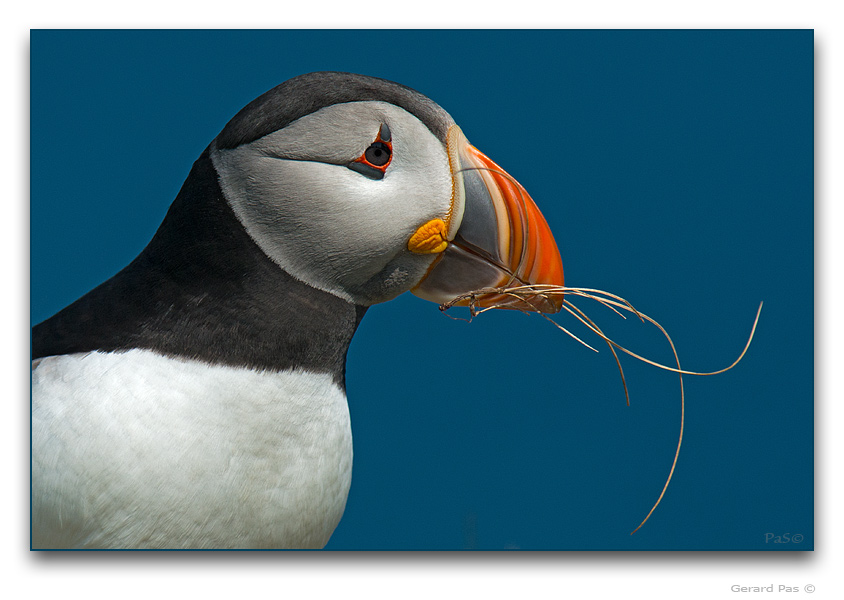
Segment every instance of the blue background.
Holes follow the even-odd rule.
[[[813,31],[33,31],[31,37],[31,323],[45,319],[124,267],[149,241],[196,158],[232,115],[253,98],[290,77],[313,70],[343,70],[393,79],[426,94],[450,112],[472,142],[525,185],[546,216],[563,254],[567,284],[604,289],[621,295],[666,326],[689,370],[714,370],[732,362],[746,340],[759,300],[766,303],[750,353],[735,370],[713,377],[686,377],[686,428],[683,448],[672,484],[647,525],[630,535],[658,497],[672,460],[680,421],[677,376],[622,358],[633,404],[627,409],[616,365],[605,347],[595,355],[538,317],[500,311],[479,316],[470,324],[441,315],[436,306],[409,295],[369,310],[350,348],[347,383],[355,444],[354,476],[346,511],[328,549],[575,549],[804,550],[813,548]],[[672,357],[658,331],[581,302],[606,331],[634,350],[665,363]],[[777,544],[765,535],[802,534],[803,542]]]

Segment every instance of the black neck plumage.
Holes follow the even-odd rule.
[[[32,358],[99,350],[108,352],[144,348],[170,356],[248,368],[278,370],[299,368],[332,374],[340,385],[344,385],[345,359],[349,344],[366,308],[314,288],[292,277],[265,255],[245,231],[224,198],[207,150],[196,162],[152,241],[130,265],[101,285],[32,330]]]

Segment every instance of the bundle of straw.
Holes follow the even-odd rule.
[[[550,304],[561,307],[608,344],[619,370],[628,407],[630,403],[625,376],[616,349],[655,367],[675,373],[679,375],[681,412],[678,442],[670,470],[662,490],[653,506],[639,525],[630,534],[637,532],[650,517],[662,500],[676,467],[683,439],[685,412],[685,402],[683,375],[709,376],[722,373],[735,367],[745,355],[751,343],[761,314],[762,302],[758,308],[748,340],[738,358],[727,367],[711,372],[698,372],[681,369],[679,357],[672,339],[666,331],[657,321],[634,308],[631,303],[617,295],[597,289],[538,284],[534,285],[516,285],[511,287],[485,288],[462,294],[439,306],[444,313],[455,306],[467,306],[472,318],[494,308],[516,309],[526,313],[536,313],[591,350],[598,351],[540,310]],[[653,361],[631,351],[607,337],[597,324],[569,300],[569,296],[591,299],[610,309],[622,318],[626,318],[622,311],[632,313],[643,322],[647,321],[657,327],[669,342],[676,364],[676,368]],[[489,302],[493,298],[505,298],[510,300],[506,305]],[[478,306],[482,301],[485,306]]]

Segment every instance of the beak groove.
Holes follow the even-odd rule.
[[[446,235],[449,244],[421,282],[411,291],[420,297],[440,303],[447,302],[462,294],[482,288],[503,288],[537,284],[564,285],[562,259],[550,229],[538,208],[525,189],[498,165],[470,144],[455,124],[448,133],[448,151],[454,185],[452,208]],[[476,298],[475,306],[509,308],[524,310],[530,306],[547,313],[558,312],[562,306],[562,296],[530,298],[530,305],[523,300],[500,294],[489,294]]]

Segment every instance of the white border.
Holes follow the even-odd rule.
[[[729,591],[730,585],[816,585],[812,599],[839,597],[844,587],[837,576],[842,561],[841,474],[841,402],[834,397],[836,367],[844,363],[839,343],[842,319],[834,301],[841,289],[842,171],[842,42],[835,3],[818,1],[779,3],[744,0],[674,1],[591,1],[551,6],[551,2],[461,2],[432,0],[414,3],[333,1],[307,2],[292,8],[289,2],[181,2],[156,0],[125,4],[104,1],[34,2],[16,9],[4,8],[2,32],[4,143],[0,144],[4,201],[2,243],[3,270],[4,408],[2,422],[2,562],[6,589],[16,596],[61,597],[68,594],[96,598],[117,595],[123,598],[170,597],[281,597],[302,594],[317,598],[365,594],[369,598],[481,597],[486,598],[604,598],[646,594],[651,598],[711,598],[747,596]],[[116,553],[42,554],[27,550],[28,482],[28,407],[25,403],[28,387],[25,351],[28,335],[29,28],[67,28],[237,28],[426,27],[627,28],[815,28],[816,61],[816,154],[817,400],[824,418],[816,430],[816,549],[814,553],[604,554],[599,553],[378,555],[374,554],[204,554],[196,555]]]

